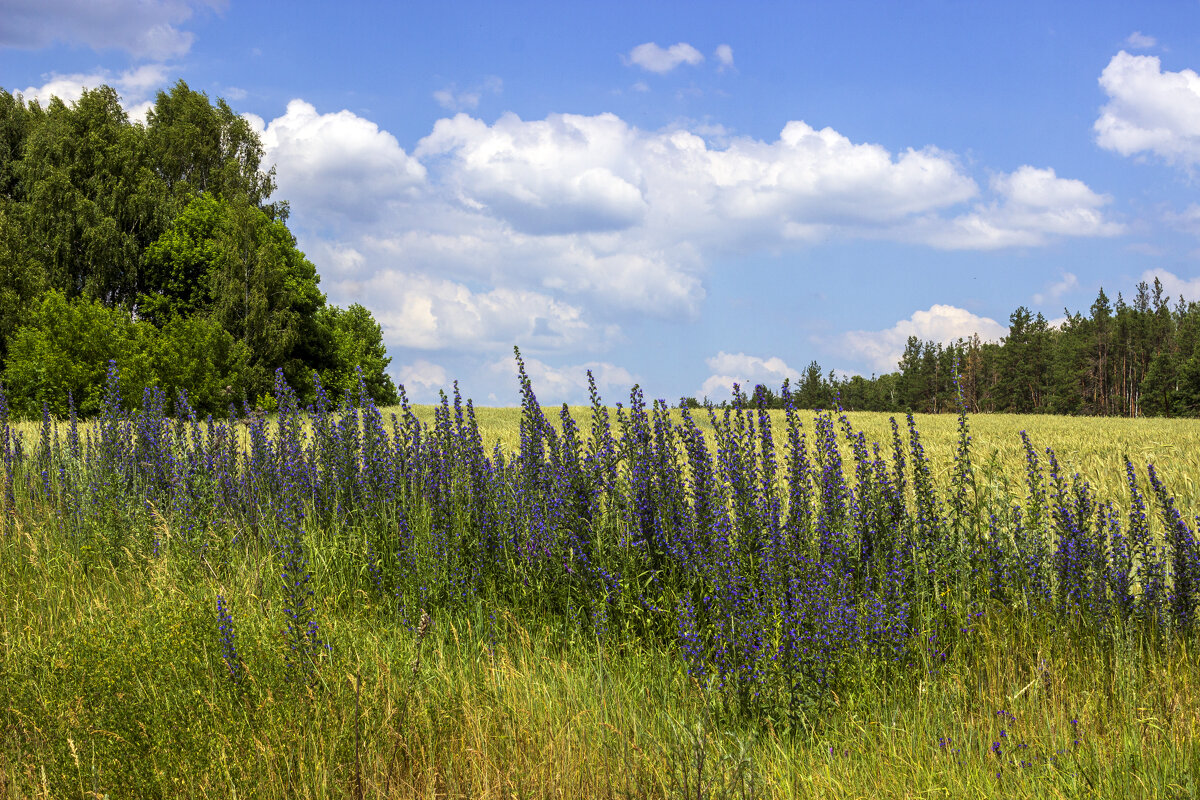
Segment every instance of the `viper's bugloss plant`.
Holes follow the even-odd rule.
[[[983,487],[973,460],[969,418],[959,397],[957,447],[951,464],[936,464],[927,453],[914,417],[890,420],[891,442],[871,443],[845,413],[824,411],[802,421],[789,385],[783,386],[783,428],[776,431],[764,389],[697,412],[646,399],[638,386],[610,414],[589,374],[590,426],[565,407],[548,416],[539,404],[519,352],[515,351],[521,395],[520,439],[515,452],[485,445],[474,405],[454,386],[423,425],[400,386],[400,411],[386,421],[361,384],[334,412],[317,375],[313,406],[302,410],[280,371],[271,416],[245,404],[226,421],[198,420],[182,393],[169,417],[163,393],[148,388],[138,409],[124,408],[116,366],[110,363],[101,418],[84,434],[72,414],[64,444],[47,416],[31,458],[10,428],[0,387],[0,449],[5,473],[4,508],[12,509],[14,487],[44,497],[82,553],[90,530],[120,527],[139,513],[154,518],[155,530],[170,531],[207,570],[222,564],[207,548],[256,547],[276,560],[287,670],[298,682],[315,685],[323,652],[316,598],[328,568],[416,630],[421,610],[485,614],[493,637],[500,608],[549,620],[561,634],[602,644],[636,639],[676,651],[683,668],[734,708],[793,721],[803,706],[857,676],[935,672],[971,639],[989,608],[1060,618],[1097,639],[1113,638],[1130,623],[1181,636],[1195,631],[1200,597],[1200,547],[1157,471],[1148,470],[1157,516],[1152,521],[1135,467],[1126,461],[1127,498],[1105,498],[1022,432],[1025,492]],[[224,595],[217,602],[223,661],[236,674],[232,615]],[[155,536],[145,547],[156,554],[165,540]]]
[[[235,687],[241,687],[245,677],[245,667],[238,654],[236,643],[236,635],[232,613],[227,604],[223,594],[218,594],[216,602],[218,636],[220,641],[220,650],[222,661],[225,666],[229,679]]]

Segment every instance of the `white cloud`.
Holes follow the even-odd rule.
[[[711,373],[701,386],[698,396],[716,400],[731,397],[733,384],[737,383],[744,392],[749,393],[755,385],[762,384],[777,390],[787,378],[794,383],[800,380],[802,374],[778,357],[765,358],[739,353],[733,354],[722,351],[716,355],[705,360]]]
[[[154,106],[153,102],[149,100],[134,104],[126,104],[124,105],[128,118],[132,121],[142,125],[146,125],[148,121],[148,115]]]
[[[720,65],[719,69],[722,71],[734,67],[733,52],[731,46],[727,44],[720,44],[715,51],[715,55]]]
[[[631,63],[651,72],[662,74],[669,72],[684,63],[694,66],[704,62],[704,56],[692,45],[681,42],[664,49],[652,41],[635,46],[625,58],[626,63]]]
[[[383,329],[386,344],[391,347],[425,350],[452,350],[467,352],[510,347],[514,342],[542,349],[587,349],[616,334],[616,330],[598,329],[587,321],[581,308],[538,292],[500,287],[485,291],[474,291],[465,284],[420,274],[383,270],[363,280],[345,280],[335,284],[340,295],[372,308]]]
[[[507,112],[492,126],[462,114],[438,121],[430,135],[421,140],[415,152],[418,157],[452,156],[447,177],[462,192],[498,213],[520,231],[536,234],[617,230],[637,224],[644,216],[648,206],[638,187],[626,179],[635,167],[627,152],[636,133],[612,113],[591,117],[555,113],[543,121],[526,122]]]
[[[557,114],[531,122],[506,113],[492,126],[462,114],[439,121],[414,152],[422,160],[441,158],[444,179],[471,203],[526,233],[649,231],[672,242],[706,240],[727,244],[741,239],[782,241],[819,238],[837,229],[874,228],[968,200],[978,192],[973,180],[959,171],[955,160],[933,149],[909,150],[895,157],[879,145],[857,144],[829,128],[818,131],[802,122],[788,122],[776,143],[736,137],[723,149],[711,149],[702,137],[685,129],[643,133],[612,114],[589,116]]]
[[[48,76],[43,75],[47,80],[43,85],[27,87],[16,92],[27,102],[37,101],[42,107],[46,107],[55,96],[67,104],[76,103],[82,96],[84,91],[96,88],[108,82],[112,78],[98,73],[85,74],[85,73],[62,74],[54,73]]]
[[[190,19],[197,8],[224,9],[224,0],[104,0],[7,0],[3,4],[4,23],[0,28],[0,46],[28,49],[44,48],[55,42],[85,45],[95,50],[122,49],[135,57],[159,60],[183,56],[189,51],[195,35],[178,27]]]
[[[258,117],[245,115],[262,138],[267,164],[276,164],[279,194],[299,206],[318,209],[321,216],[335,214],[359,223],[376,220],[390,203],[414,198],[427,177],[425,167],[406,153],[393,136],[370,121],[345,110],[321,115],[310,103],[295,99],[288,104],[286,113],[266,124]]]
[[[628,319],[698,320],[705,297],[704,274],[724,257],[793,250],[824,239],[872,238],[960,248],[1038,245],[1068,235],[1109,235],[1121,229],[1102,215],[1108,198],[1051,170],[1027,167],[994,176],[982,191],[954,156],[931,147],[896,152],[793,120],[773,142],[735,135],[710,124],[685,121],[659,131],[642,131],[614,115],[553,114],[530,122],[506,113],[490,124],[463,113],[440,120],[409,152],[371,121],[347,111],[323,114],[297,99],[271,123],[250,117],[266,146],[265,164],[276,164],[281,196],[292,201],[292,228],[325,277],[323,288],[336,304],[363,302],[380,320],[390,347],[473,354],[518,343],[559,355],[602,352],[620,340]]]
[[[414,362],[400,367],[391,372],[399,384],[404,385],[407,391],[410,387],[419,387],[427,392],[447,387],[447,374],[445,369],[441,366],[424,359],[419,359]]]
[[[106,85],[113,87],[121,96],[123,105],[127,112],[148,102],[148,98],[167,82],[168,66],[161,64],[146,64],[116,74],[106,71],[64,74],[52,73],[42,76],[47,82],[40,86],[31,86],[16,92],[27,102],[36,101],[45,108],[53,97],[57,97],[67,104],[75,103],[81,98],[84,91]]]
[[[1166,211],[1163,215],[1164,220],[1174,228],[1196,236],[1200,236],[1200,204],[1190,203],[1182,212]]]
[[[499,77],[489,76],[483,83],[470,89],[458,91],[453,83],[448,87],[434,92],[433,96],[435,100],[442,108],[452,111],[461,111],[475,109],[485,93],[500,94],[504,85]]]
[[[1126,40],[1126,44],[1133,49],[1147,49],[1155,47],[1158,44],[1156,38],[1138,31],[1134,31]]]
[[[1043,305],[1047,302],[1051,302],[1056,301],[1068,292],[1079,287],[1079,282],[1076,275],[1069,272],[1062,273],[1060,280],[1051,284],[1042,292],[1034,294],[1032,298],[1033,302],[1037,305]]]
[[[1200,162],[1200,75],[1189,68],[1176,72],[1162,70],[1159,58],[1152,56],[1136,56],[1123,51],[1113,57],[1100,76],[1099,83],[1110,98],[1094,125],[1098,145],[1126,156],[1152,154],[1173,165],[1189,168]]]
[[[625,394],[639,379],[623,367],[607,362],[593,361],[556,367],[523,353],[522,359],[540,405],[555,403],[581,401],[588,397],[588,382],[587,371],[591,371],[598,390],[605,402],[610,402],[606,396],[614,393]],[[488,368],[496,376],[509,376],[515,387],[518,373],[515,361],[511,355],[492,362]]]
[[[918,236],[936,247],[947,249],[994,249],[1016,246],[1041,246],[1054,236],[1116,236],[1126,231],[1124,226],[1106,218],[1101,208],[1111,203],[1111,196],[1096,193],[1080,180],[1059,178],[1052,168],[1040,169],[1026,165],[1010,173],[1001,173],[991,177],[990,186],[994,198],[991,202],[978,204],[971,212],[952,218],[948,225],[939,219],[928,225],[923,219],[913,230]]]
[[[695,258],[683,244],[675,252],[639,252],[635,242],[605,241],[605,237],[571,235],[529,236],[515,232],[490,218],[435,203],[420,211],[431,219],[413,221],[413,229],[402,233],[365,237],[360,243],[368,262],[418,272],[433,269],[491,285],[532,286],[541,291],[577,296],[607,307],[608,312],[644,314],[662,318],[694,318],[705,296],[704,287],[688,261]]]
[[[882,373],[895,371],[910,336],[915,336],[921,341],[934,341],[945,345],[961,338],[966,340],[977,332],[983,341],[997,341],[1007,335],[1008,329],[994,320],[976,315],[967,310],[949,305],[936,304],[926,311],[917,311],[908,319],[898,321],[892,328],[876,331],[850,331],[842,335],[841,345],[845,351],[868,361],[872,367]]]

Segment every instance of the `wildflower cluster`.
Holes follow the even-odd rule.
[[[431,425],[422,425],[401,390],[402,407],[386,421],[364,389],[334,410],[316,377],[314,405],[303,410],[279,375],[273,420],[244,407],[225,420],[199,420],[182,394],[170,419],[161,394],[149,389],[137,410],[124,408],[113,366],[99,423],[81,438],[73,416],[65,438],[48,416],[33,454],[10,432],[0,390],[0,448],[5,480],[54,508],[65,533],[97,529],[113,514],[159,513],[186,552],[253,543],[275,554],[287,624],[288,664],[309,681],[321,650],[311,555],[314,536],[331,536],[360,562],[349,573],[420,635],[429,625],[423,610],[511,609],[558,621],[561,629],[603,641],[630,636],[676,647],[692,676],[737,706],[767,714],[791,714],[862,665],[877,671],[934,670],[974,632],[976,619],[997,601],[1029,613],[1063,615],[1094,636],[1114,636],[1123,626],[1142,625],[1174,635],[1193,634],[1200,605],[1200,553],[1195,532],[1152,467],[1147,496],[1132,465],[1127,463],[1129,498],[1103,500],[1081,476],[1064,476],[1052,451],[1039,452],[1024,433],[1027,487],[1023,497],[983,498],[976,490],[965,404],[959,407],[960,436],[947,492],[940,490],[913,418],[893,423],[890,447],[872,446],[840,411],[819,412],[807,428],[784,385],[784,434],[777,437],[762,393],[749,398],[737,388],[727,407],[673,413],[663,399],[647,402],[638,386],[611,416],[591,381],[592,416],[586,434],[564,407],[555,419],[540,407],[518,352],[522,410],[519,449],[487,451],[471,402],[443,394]],[[232,621],[220,600],[224,661],[235,672]],[[1146,497],[1156,504],[1166,536],[1153,532]],[[5,489],[5,509],[13,508],[13,489]]]

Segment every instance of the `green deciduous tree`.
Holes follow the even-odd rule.
[[[4,198],[0,198],[0,365],[7,356],[8,341],[14,331],[27,320],[32,302],[46,289],[46,273],[30,243],[20,219],[21,207]]]
[[[0,89],[0,360],[20,355],[9,370],[35,406],[43,396],[61,409],[67,387],[76,389],[82,411],[89,408],[86,394],[108,357],[140,357],[168,394],[186,388],[198,408],[212,408],[218,399],[255,399],[272,391],[274,369],[281,368],[304,402],[310,398],[313,370],[330,378],[336,395],[356,390],[359,366],[369,391],[381,402],[396,401],[380,330],[366,308],[327,309],[315,266],[299,251],[286,223],[288,204],[269,200],[275,188],[273,170],[262,170],[263,146],[254,129],[222,100],[214,102],[182,81],[159,93],[144,125],[130,121],[112,87],[88,90],[72,105],[53,98],[44,108]],[[70,344],[82,362],[77,370],[33,364],[34,352],[58,364],[46,348],[65,342],[80,330],[95,334],[94,342]],[[46,326],[52,317],[66,327],[56,333]],[[11,349],[22,329],[19,352]]]
[[[69,392],[81,414],[96,414],[100,409],[108,360],[116,360],[120,369],[123,396],[138,398],[143,388],[154,381],[149,349],[157,332],[150,324],[133,322],[123,310],[110,308],[96,300],[88,298],[68,299],[62,291],[52,290],[43,295],[32,311],[27,323],[16,330],[11,338],[5,374],[5,384],[14,413],[25,416],[39,416],[43,400],[53,413],[61,416],[67,413]]]
[[[344,310],[336,307],[327,307],[320,312],[319,320],[329,331],[332,346],[331,365],[322,376],[322,383],[330,392],[334,399],[341,397],[356,397],[359,368],[367,391],[378,404],[391,405],[399,402],[395,386],[385,370],[392,359],[387,357],[381,329],[368,309],[358,304],[353,304]]]
[[[147,164],[142,128],[130,123],[115,91],[107,86],[85,92],[79,101],[70,107],[54,97],[44,111],[36,102],[30,105],[30,123],[18,172],[28,234],[48,271],[48,283],[72,296],[82,294],[115,305],[128,305],[138,282],[138,265],[142,249],[157,236],[163,221],[162,185]]]
[[[210,272],[225,272],[229,268],[224,262],[234,255],[229,245],[229,217],[226,204],[211,195],[201,193],[189,202],[160,237],[146,248],[142,256],[143,291],[138,295],[137,308],[138,316],[160,326],[178,316],[187,316],[210,311],[213,304],[209,288]]]
[[[245,373],[252,356],[244,343],[237,341],[214,320],[205,316],[174,317],[165,324],[149,344],[150,361],[154,376],[170,402],[174,402],[180,390],[186,391],[191,407],[198,413],[223,414],[230,403],[245,393]]]
[[[325,304],[325,298],[318,288],[319,279],[314,265],[297,249],[295,239],[281,220],[273,219],[260,209],[242,201],[220,202],[215,208],[215,243],[220,255],[210,266],[204,280],[213,317],[252,353],[243,381],[251,399],[272,391],[274,370],[280,368],[303,402],[311,397],[311,370],[327,369],[330,356],[329,331],[317,321],[317,313]]]
[[[147,113],[146,140],[153,168],[172,198],[189,198],[201,192],[232,199],[238,198],[253,206],[262,207],[272,218],[286,219],[287,203],[267,204],[275,188],[273,167],[267,171],[260,170],[264,147],[246,119],[236,114],[223,99],[218,99],[214,105],[204,93],[193,90],[181,79],[168,91],[159,91],[153,108]]]

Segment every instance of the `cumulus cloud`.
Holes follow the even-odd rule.
[[[556,367],[524,354],[522,359],[540,404],[556,403],[586,398],[589,390],[587,372],[591,370],[598,391],[602,396],[627,392],[639,379],[623,367],[608,362],[593,361]],[[509,376],[515,385],[518,372],[514,361],[510,355],[489,364],[489,370],[496,376]]]
[[[842,335],[842,349],[867,361],[881,373],[895,371],[904,351],[908,338],[913,335],[922,341],[933,341],[946,344],[978,334],[983,341],[996,341],[1007,335],[1008,328],[992,319],[976,315],[967,310],[949,305],[936,304],[926,311],[917,311],[908,319],[898,321],[893,327],[876,331],[851,331]]]
[[[1033,302],[1038,305],[1042,305],[1048,302],[1056,301],[1068,292],[1079,287],[1079,282],[1077,276],[1071,272],[1062,273],[1062,276],[1060,280],[1051,284],[1042,292],[1034,294],[1032,298]]]
[[[648,208],[639,188],[627,179],[636,168],[628,151],[636,134],[613,113],[590,117],[566,114],[551,114],[546,120],[527,122],[508,112],[492,126],[463,114],[437,121],[431,134],[420,141],[415,152],[418,157],[451,156],[446,176],[460,192],[496,212],[520,231],[536,234],[619,230],[639,223]]]
[[[979,204],[970,212],[954,217],[946,224],[939,220],[927,225],[924,220],[913,228],[914,233],[936,247],[947,249],[994,249],[1017,246],[1041,246],[1054,236],[1078,236],[1105,237],[1118,235],[1126,231],[1124,226],[1105,217],[1103,207],[1111,203],[1112,197],[1095,192],[1080,180],[1059,178],[1052,168],[1041,169],[1025,165],[1012,172],[996,174],[990,181],[993,200]]]
[[[734,64],[732,47],[727,44],[720,44],[715,51],[715,55],[720,65],[719,69],[723,71],[727,69],[733,68]]]
[[[1108,199],[1081,182],[1028,166],[994,175],[982,189],[953,155],[931,147],[895,151],[797,121],[789,122],[774,141],[734,135],[710,125],[686,122],[656,131],[642,131],[613,114],[555,114],[529,121],[507,113],[490,123],[462,113],[440,120],[408,153],[388,131],[349,111],[325,113],[297,99],[275,120],[249,119],[263,135],[267,164],[276,164],[281,196],[292,200],[292,223],[302,246],[319,265],[332,303],[361,302],[377,314],[391,348],[476,355],[517,342],[560,356],[602,352],[623,339],[625,325],[636,318],[698,319],[705,297],[704,275],[722,257],[785,251],[826,239],[873,238],[959,248],[1035,246],[1063,236],[1110,235],[1122,229],[1104,216]],[[767,365],[739,377],[776,383],[782,378]],[[737,370],[712,372],[724,384]]]
[[[195,35],[179,27],[192,17],[197,8],[220,10],[225,6],[224,0],[107,0],[103,3],[92,0],[9,0],[3,4],[4,23],[0,28],[0,46],[34,49],[46,47],[56,42],[85,45],[97,50],[122,49],[135,57],[158,60],[184,56],[190,49]]]
[[[686,246],[675,252],[636,252],[636,243],[621,241],[607,242],[579,235],[534,237],[519,234],[489,218],[434,203],[419,212],[430,215],[429,221],[417,221],[412,231],[362,239],[358,248],[372,264],[386,263],[407,270],[424,271],[434,268],[441,272],[492,285],[527,286],[560,295],[577,296],[616,314],[642,314],[663,318],[693,318],[706,294],[699,277],[686,265]]]
[[[426,178],[425,166],[407,154],[392,135],[371,122],[348,111],[321,114],[310,104],[300,99],[289,102],[285,114],[266,125],[260,117],[246,115],[260,136],[269,161],[276,164],[279,193],[295,204],[319,209],[322,215],[334,214],[360,223],[375,221],[389,203],[414,197]]]
[[[440,389],[447,386],[447,374],[444,367],[424,359],[418,359],[412,363],[403,365],[392,371],[397,381],[407,389],[411,387],[417,387],[427,391]]]
[[[681,42],[664,49],[652,41],[635,46],[624,59],[626,63],[638,66],[645,70],[659,74],[666,74],[684,63],[694,66],[704,62],[704,56],[692,45]]]
[[[1176,72],[1162,70],[1160,59],[1154,56],[1132,55],[1123,50],[1113,57],[1100,76],[1099,82],[1109,98],[1094,126],[1097,142],[1101,147],[1128,156],[1152,154],[1173,165],[1191,169],[1200,159],[1200,75],[1189,68]]]
[[[979,191],[973,180],[960,171],[954,159],[933,149],[909,150],[895,156],[876,144],[857,144],[828,127],[818,131],[800,121],[788,123],[775,143],[746,138],[729,139],[725,149],[714,149],[698,134],[689,130],[639,131],[611,113],[592,116],[557,114],[529,122],[507,113],[492,126],[462,114],[436,122],[433,132],[420,142],[414,154],[423,160],[441,158],[444,178],[464,198],[523,232],[536,235],[570,232],[653,231],[677,241],[791,240],[820,238],[839,227],[849,230],[895,223],[967,200]]]
[[[1158,44],[1156,38],[1138,31],[1135,31],[1126,38],[1126,44],[1133,49],[1147,49],[1155,47]]]
[[[698,395],[716,400],[731,396],[733,384],[737,383],[747,394],[755,385],[762,384],[777,390],[786,378],[794,383],[800,380],[802,374],[778,357],[761,358],[740,352],[735,354],[723,351],[705,360],[711,373],[704,381]]]
[[[462,283],[430,276],[384,269],[360,281],[342,281],[335,284],[339,294],[373,308],[389,346],[413,349],[473,351],[507,347],[517,341],[542,349],[586,349],[603,341],[606,329],[598,329],[587,321],[581,308],[542,293],[501,287],[479,292]]]

